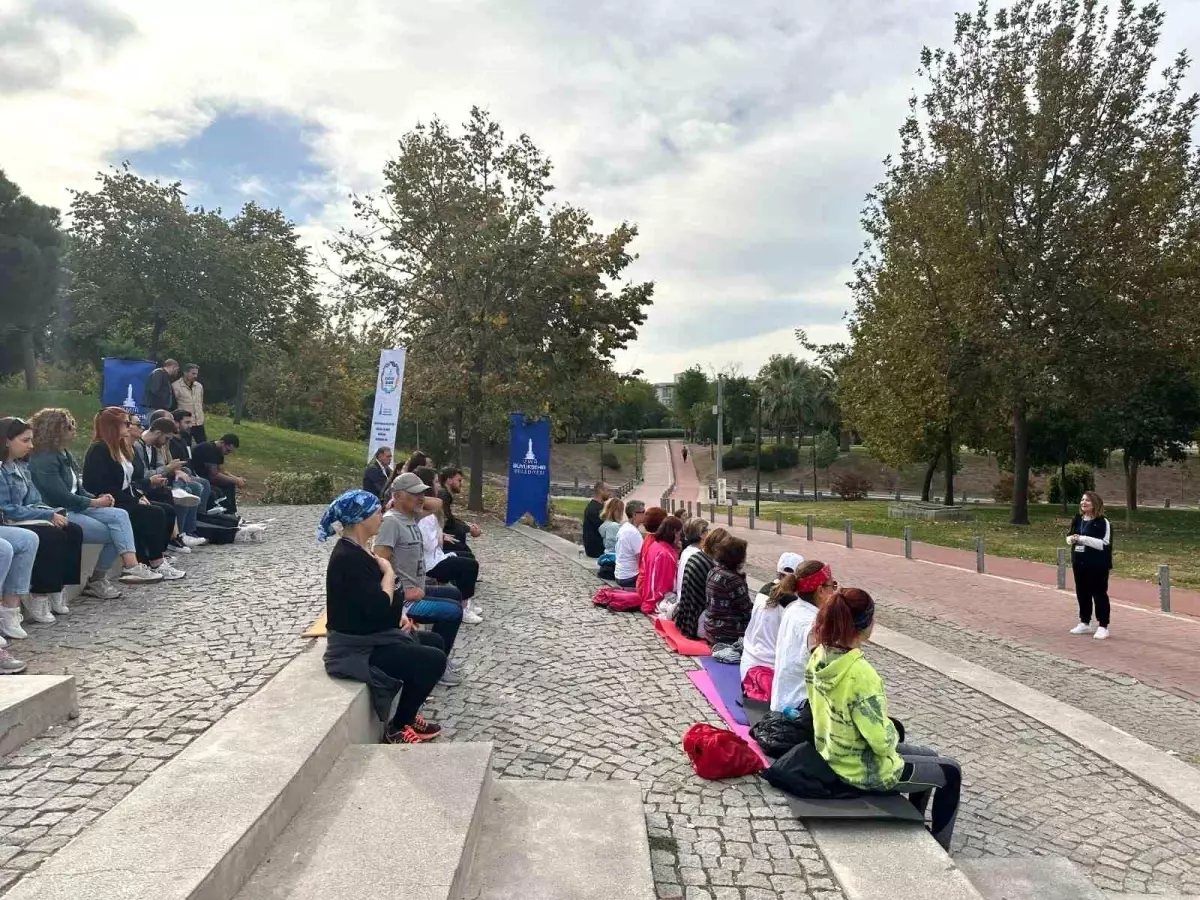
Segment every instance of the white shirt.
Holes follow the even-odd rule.
[[[743,649],[740,664],[740,674],[743,681],[750,668],[761,666],[773,668],[775,664],[777,635],[785,608],[779,605],[767,606],[768,596],[759,592],[754,601],[751,618],[743,637]],[[802,601],[794,600],[789,606]]]
[[[684,549],[681,553],[678,563],[674,591],[677,596],[681,596],[681,590],[685,564],[695,553],[700,552],[700,548],[698,544],[693,544]]]
[[[131,481],[134,469],[133,462],[122,456],[121,465],[124,475],[122,488],[127,491],[130,487]]]
[[[618,536],[616,550],[615,576],[618,581],[626,580],[636,577],[638,570],[638,556],[641,549],[643,538],[637,527],[627,521],[621,526]]]
[[[797,708],[806,701],[805,669],[810,653],[808,645],[809,635],[817,614],[817,608],[799,597],[787,606],[780,621],[776,639],[774,674],[771,701],[771,711],[780,712],[789,707]]]
[[[422,534],[425,556],[425,571],[429,571],[447,557],[442,545],[442,530],[436,515],[427,515],[420,519],[418,526]]]

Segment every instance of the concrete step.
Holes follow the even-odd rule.
[[[500,780],[493,783],[466,898],[479,900],[655,900],[655,893],[641,791],[637,785],[623,782],[555,782]]]
[[[11,753],[28,741],[40,735],[52,726],[78,715],[78,705],[74,678],[70,676],[19,675],[0,677],[0,758]]]
[[[347,747],[322,784],[289,825],[239,893],[236,900],[372,900],[383,897],[403,897],[407,900],[462,900],[490,783],[491,743],[444,744],[409,747],[366,745]]]
[[[958,864],[986,900],[1045,900],[1050,897],[1056,900],[1105,900],[1105,895],[1093,885],[1077,867],[1065,858],[1048,856],[1044,857],[997,857],[962,860]]]

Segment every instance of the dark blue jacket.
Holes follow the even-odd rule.
[[[1071,525],[1069,534],[1080,535],[1083,539],[1072,548],[1072,565],[1089,569],[1112,570],[1112,529],[1109,520],[1103,516],[1085,521],[1081,514],[1076,514]]]

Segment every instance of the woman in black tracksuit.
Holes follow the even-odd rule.
[[[1104,504],[1099,495],[1088,490],[1082,497],[1079,513],[1073,519],[1066,542],[1071,546],[1072,569],[1079,609],[1079,623],[1071,631],[1072,635],[1094,634],[1094,639],[1103,640],[1109,638],[1110,606],[1108,594],[1109,575],[1112,568],[1112,525],[1104,515]],[[1093,628],[1091,623],[1093,607],[1099,628]]]

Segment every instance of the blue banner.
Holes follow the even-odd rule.
[[[140,416],[143,422],[147,421],[148,412],[142,406],[146,383],[155,366],[153,362],[144,360],[112,358],[103,358],[103,375],[101,391],[101,407],[120,407]]]
[[[549,460],[551,443],[550,418],[527,420],[523,414],[514,413],[510,415],[511,425],[510,459],[508,481],[506,525],[511,525],[528,512],[542,526],[547,525],[550,490]]]

